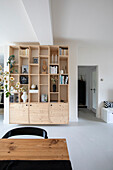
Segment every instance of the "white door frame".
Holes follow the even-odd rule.
[[[92,67],[90,74],[90,110],[92,110],[95,114],[97,109],[94,109],[93,106],[93,97],[91,89],[93,85],[92,84],[92,72],[95,71],[96,71],[96,80],[97,78],[97,67],[96,66]],[[96,81],[96,97],[97,95],[97,79]],[[97,97],[96,100],[97,102]],[[97,104],[97,103],[96,102],[96,104]]]
[[[99,114],[99,106],[98,102],[99,98],[99,88],[98,90],[99,84],[99,67],[98,69],[99,66],[98,65],[77,65],[77,82],[78,80],[78,68],[81,66],[81,67],[84,66],[88,67],[88,66],[92,67],[91,66],[93,67],[94,66],[96,67],[96,78],[97,82],[96,80],[97,84],[97,87],[96,92],[97,90],[96,97],[96,117],[99,118],[100,117]],[[77,98],[77,110],[78,108],[78,96]],[[77,86],[77,91],[78,93],[78,84]],[[77,95],[78,95],[79,94],[77,94]]]

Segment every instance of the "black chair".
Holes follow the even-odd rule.
[[[12,136],[23,135],[31,135],[40,136],[44,138],[44,139],[48,139],[47,133],[46,130],[40,128],[30,127],[21,127],[19,128],[13,129],[7,132],[2,138],[3,139],[8,138]]]

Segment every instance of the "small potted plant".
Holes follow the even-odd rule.
[[[15,63],[15,55],[11,55],[11,57],[10,55],[8,59],[7,66],[9,63],[10,69],[10,74],[16,72],[14,73],[18,73],[18,70],[13,67]]]
[[[54,77],[55,76],[51,77],[51,81],[53,82],[53,92],[56,92],[56,84],[57,80],[58,80],[56,76]]]

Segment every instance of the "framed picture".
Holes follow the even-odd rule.
[[[28,76],[20,76],[20,84],[28,84]]]
[[[48,98],[47,100],[47,94],[42,94],[41,97],[41,102],[47,102]]]
[[[33,60],[34,63],[38,63],[38,58],[34,57]]]
[[[22,65],[22,73],[24,74],[28,74],[28,65]]]

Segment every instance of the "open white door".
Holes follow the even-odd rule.
[[[96,97],[97,93],[96,95],[97,91],[97,81],[96,72],[96,68],[92,70],[91,75],[91,87],[92,85],[91,90],[91,97],[92,103],[91,101],[92,105],[91,103],[92,107],[91,105],[91,110],[96,113]]]

